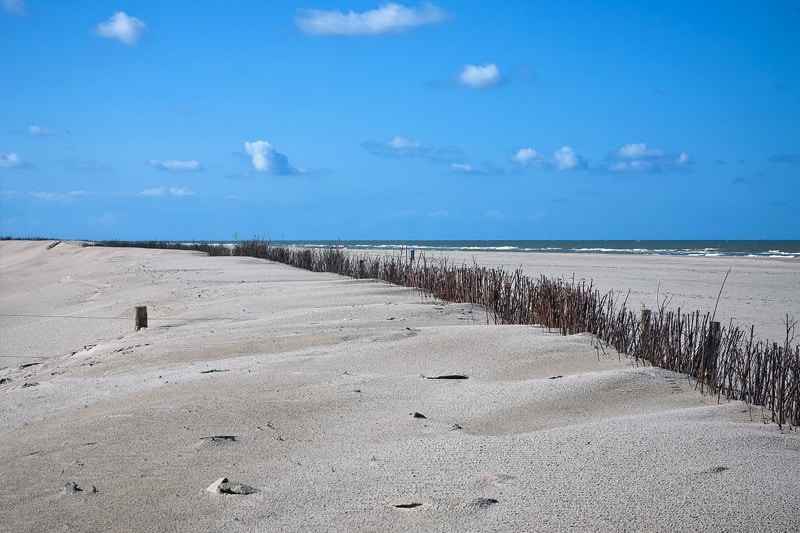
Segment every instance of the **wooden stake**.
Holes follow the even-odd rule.
[[[135,331],[138,331],[143,328],[147,328],[147,306],[135,306]]]
[[[709,324],[709,341],[715,349],[715,351],[719,344],[720,330],[720,322],[710,321]]]
[[[709,321],[708,326],[708,335],[706,339],[703,361],[703,366],[702,371],[704,375],[699,377],[705,378],[707,384],[711,387],[712,394],[716,392],[716,383],[711,383],[716,370],[720,340],[720,323],[715,321]]]
[[[650,319],[651,315],[651,311],[647,309],[642,309],[640,312],[640,332],[643,333],[649,330]]]

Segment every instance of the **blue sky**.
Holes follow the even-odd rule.
[[[217,240],[258,236],[271,239],[799,239],[800,233],[800,3],[793,1],[483,1],[392,2],[341,0],[279,1],[210,1],[0,0],[0,236],[26,237]]]

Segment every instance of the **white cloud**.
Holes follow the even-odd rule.
[[[581,169],[586,167],[585,163],[579,155],[570,146],[563,146],[554,152],[552,159],[556,169],[560,171]]]
[[[685,152],[674,154],[667,153],[660,149],[649,147],[643,143],[631,143],[624,145],[608,156],[608,170],[615,172],[642,173],[654,173],[663,171],[667,169],[686,169],[691,162],[690,156]]]
[[[184,196],[193,195],[196,193],[192,190],[187,188],[172,187],[171,186],[169,190],[172,195],[177,196]]]
[[[623,161],[611,163],[609,165],[609,170],[616,172],[647,172],[652,171],[655,167],[651,162],[638,160],[634,160],[632,161]]]
[[[141,192],[142,195],[147,196],[159,196],[163,195],[165,191],[165,187],[157,187],[159,188],[154,188],[146,189]]]
[[[473,88],[487,88],[497,86],[502,79],[499,70],[495,64],[491,63],[480,66],[466,64],[458,77],[458,83],[465,86]]]
[[[27,16],[27,9],[24,0],[2,0],[3,9],[7,12],[13,14]]]
[[[450,162],[449,166],[450,170],[456,174],[480,176],[500,176],[508,174],[508,170],[502,167],[492,164],[490,160],[485,160],[474,163],[470,163],[461,161]]]
[[[28,134],[33,135],[38,135],[45,136],[54,134],[54,132],[51,128],[41,127],[37,125],[31,125],[26,130]]]
[[[258,172],[267,173],[275,175],[292,175],[304,173],[304,170],[295,168],[290,165],[287,156],[276,151],[270,143],[262,140],[251,142],[245,142],[245,150],[247,154],[251,156],[253,166]]]
[[[97,34],[103,37],[111,39],[116,39],[127,45],[136,45],[147,27],[139,18],[129,16],[125,13],[120,11],[115,13],[110,19],[97,25],[95,30]]]
[[[508,175],[508,169],[492,164],[490,160],[474,161],[460,148],[452,146],[437,147],[416,139],[400,136],[396,136],[386,141],[372,141],[361,143],[367,152],[376,157],[393,158],[418,158],[439,165],[444,165],[453,173],[458,174],[481,175]]]
[[[28,166],[27,162],[22,159],[17,153],[12,152],[7,154],[0,153],[0,168],[22,168]]]
[[[436,163],[447,163],[445,164],[457,163],[463,160],[465,156],[462,150],[452,146],[446,147],[435,147],[421,141],[414,139],[400,136],[396,136],[387,141],[371,141],[362,143],[362,146],[372,155],[379,157],[399,158],[397,157],[412,158],[418,157],[426,159]]]
[[[177,160],[162,160],[150,159],[147,164],[157,169],[168,171],[198,171],[203,170],[203,166],[198,161],[194,160],[183,161]]]
[[[418,149],[423,147],[423,145],[420,141],[399,136],[395,136],[395,137],[385,143],[388,146],[400,150]]]
[[[619,158],[636,160],[653,158],[657,158],[663,156],[663,152],[658,149],[649,148],[643,143],[633,143],[624,145],[618,150],[617,155]]]
[[[517,151],[518,152],[509,158],[523,166],[539,166],[544,164],[544,158],[537,153],[533,148],[522,148]]]
[[[522,148],[518,150],[516,154],[512,155],[511,159],[523,166],[542,167],[554,169],[560,171],[566,171],[586,168],[586,162],[575,151],[571,146],[562,146],[553,153],[551,157],[547,158],[542,156],[535,150],[531,148]]]
[[[299,10],[295,21],[299,29],[304,32],[315,35],[369,35],[404,32],[419,26],[440,22],[447,18],[447,14],[435,5],[428,3],[423,4],[421,8],[409,8],[393,2],[381,4],[379,8],[359,13],[352,11],[345,13],[336,10],[328,11],[316,9],[305,9]]]
[[[269,157],[274,153],[274,149],[270,143],[266,141],[256,141],[254,142],[245,142],[245,150],[252,158],[252,164],[257,171],[264,172],[269,171]]]
[[[381,157],[411,157],[424,156],[431,152],[431,147],[424,143],[418,140],[400,136],[396,136],[387,141],[379,142],[374,141],[366,142],[362,145],[370,154]]]

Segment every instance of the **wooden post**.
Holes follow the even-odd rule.
[[[720,338],[720,322],[710,321],[709,324],[709,329],[708,333],[709,337],[709,342],[712,348],[714,349],[715,355],[719,345]]]
[[[642,309],[640,312],[640,326],[639,324],[640,333],[644,333],[649,330],[650,324],[651,311],[647,309]]]
[[[712,378],[716,372],[720,339],[720,323],[715,321],[709,321],[708,326],[708,334],[706,340],[703,361],[703,376],[698,376],[705,381],[712,389],[712,393],[716,391],[716,383],[712,383]]]
[[[393,258],[388,265],[387,264],[386,270],[388,277],[389,278],[384,281],[388,281],[390,283],[394,283],[394,276],[395,266]]]
[[[147,320],[147,306],[135,306],[135,331],[138,331],[143,328],[147,328],[148,325]]]

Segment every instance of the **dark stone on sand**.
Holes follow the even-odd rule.
[[[67,493],[74,493],[83,492],[83,488],[82,490],[75,482],[69,482],[64,485],[64,492]]]
[[[77,482],[68,482],[64,485],[63,494],[74,494],[84,492],[88,494],[93,494],[97,493],[97,489],[94,485],[89,489],[85,491],[85,490],[78,486]]]
[[[228,494],[247,495],[256,493],[259,491],[255,488],[244,484],[236,483],[232,483],[224,482],[219,485],[219,491],[224,494]]]
[[[206,440],[210,442],[214,442],[218,443],[223,442],[235,442],[238,438],[234,435],[215,435],[213,436],[201,437],[202,440]]]
[[[414,508],[418,507],[422,505],[422,503],[416,502],[406,502],[408,503],[403,502],[405,503],[400,503],[394,504],[394,508],[407,509]]]
[[[423,419],[427,419],[427,417],[423,414],[419,412],[414,412],[413,415],[414,418]]]
[[[485,509],[490,507],[500,502],[493,498],[478,498],[470,502],[470,506],[477,509]]]
[[[230,483],[227,477],[222,477],[211,484],[206,490],[206,492],[227,494],[246,495],[252,494],[258,492],[258,489],[244,484],[236,483]]]

